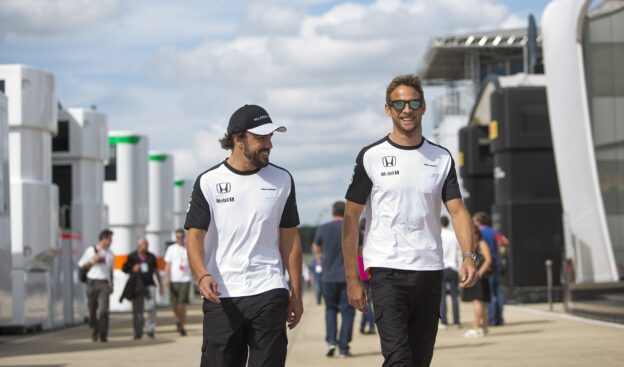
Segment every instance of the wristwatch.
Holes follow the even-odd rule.
[[[479,265],[479,257],[476,253],[468,252],[467,253],[463,253],[463,258],[469,257],[470,258],[474,261],[477,266]]]

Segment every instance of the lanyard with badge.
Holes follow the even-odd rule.
[[[180,261],[179,269],[183,272],[186,271],[186,270],[188,266],[188,260],[187,256],[184,256],[184,252],[180,245],[178,248],[178,257]]]
[[[140,272],[142,273],[146,273],[150,270],[149,269],[147,261],[147,256],[139,256],[140,264]]]

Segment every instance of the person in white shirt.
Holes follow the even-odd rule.
[[[352,180],[346,195],[347,201],[343,226],[343,247],[349,303],[362,312],[366,309],[368,298],[359,275],[358,256],[359,218],[366,207],[367,231],[363,247],[364,268],[369,272],[374,315],[385,361],[383,366],[429,366],[432,358],[438,326],[444,263],[442,257],[439,215],[443,204],[448,211],[464,254],[461,270],[462,287],[472,287],[476,281],[476,259],[471,220],[461,198],[453,160],[450,151],[423,138],[421,121],[426,109],[426,105],[420,79],[414,75],[402,75],[394,78],[386,90],[385,113],[392,121],[392,130],[390,134],[361,150],[357,157]]]
[[[86,292],[88,301],[89,319],[92,330],[92,340],[95,341],[107,342],[107,338],[109,321],[109,297],[113,290],[112,274],[114,263],[114,255],[109,249],[111,245],[113,232],[108,229],[104,229],[99,235],[99,241],[95,246],[91,246],[86,249],[78,263],[78,266],[83,269],[88,269],[86,285]]]
[[[169,288],[170,296],[169,295],[171,305],[177,320],[176,327],[181,336],[186,336],[187,334],[184,327],[186,322],[187,306],[190,302],[190,294],[192,278],[187,253],[185,242],[185,233],[183,229],[178,229],[175,231],[176,243],[168,247],[164,257],[165,265],[165,286]]]
[[[284,366],[287,352],[286,326],[293,328],[299,323],[303,310],[301,282],[302,254],[294,180],[288,171],[269,162],[272,146],[271,138],[275,131],[284,132],[286,128],[273,123],[265,109],[256,105],[244,105],[231,116],[225,136],[220,140],[222,149],[231,150],[230,157],[199,175],[194,185],[185,224],[188,234],[187,248],[190,265],[198,283],[199,290],[204,299],[203,306],[204,321],[201,366]],[[289,273],[290,285],[285,276],[285,270]]]
[[[441,304],[440,309],[441,324],[446,328],[447,322],[447,305],[446,294],[450,295],[453,315],[453,325],[460,327],[459,307],[458,296],[458,281],[459,277],[458,270],[458,254],[459,244],[454,231],[449,228],[449,220],[447,216],[442,216],[440,222],[442,227],[441,231],[442,245],[443,249],[444,273]]]

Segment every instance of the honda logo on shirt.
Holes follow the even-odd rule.
[[[223,194],[228,193],[231,191],[231,184],[228,182],[224,182],[222,183],[218,183],[216,187],[219,194]]]
[[[394,156],[386,156],[382,158],[383,166],[386,167],[394,167],[396,164],[396,157]]]

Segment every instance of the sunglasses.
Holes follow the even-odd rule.
[[[422,99],[413,99],[408,101],[402,100],[397,100],[389,101],[388,104],[392,106],[397,112],[401,112],[405,108],[406,104],[410,104],[409,105],[412,110],[419,110],[422,105]]]

